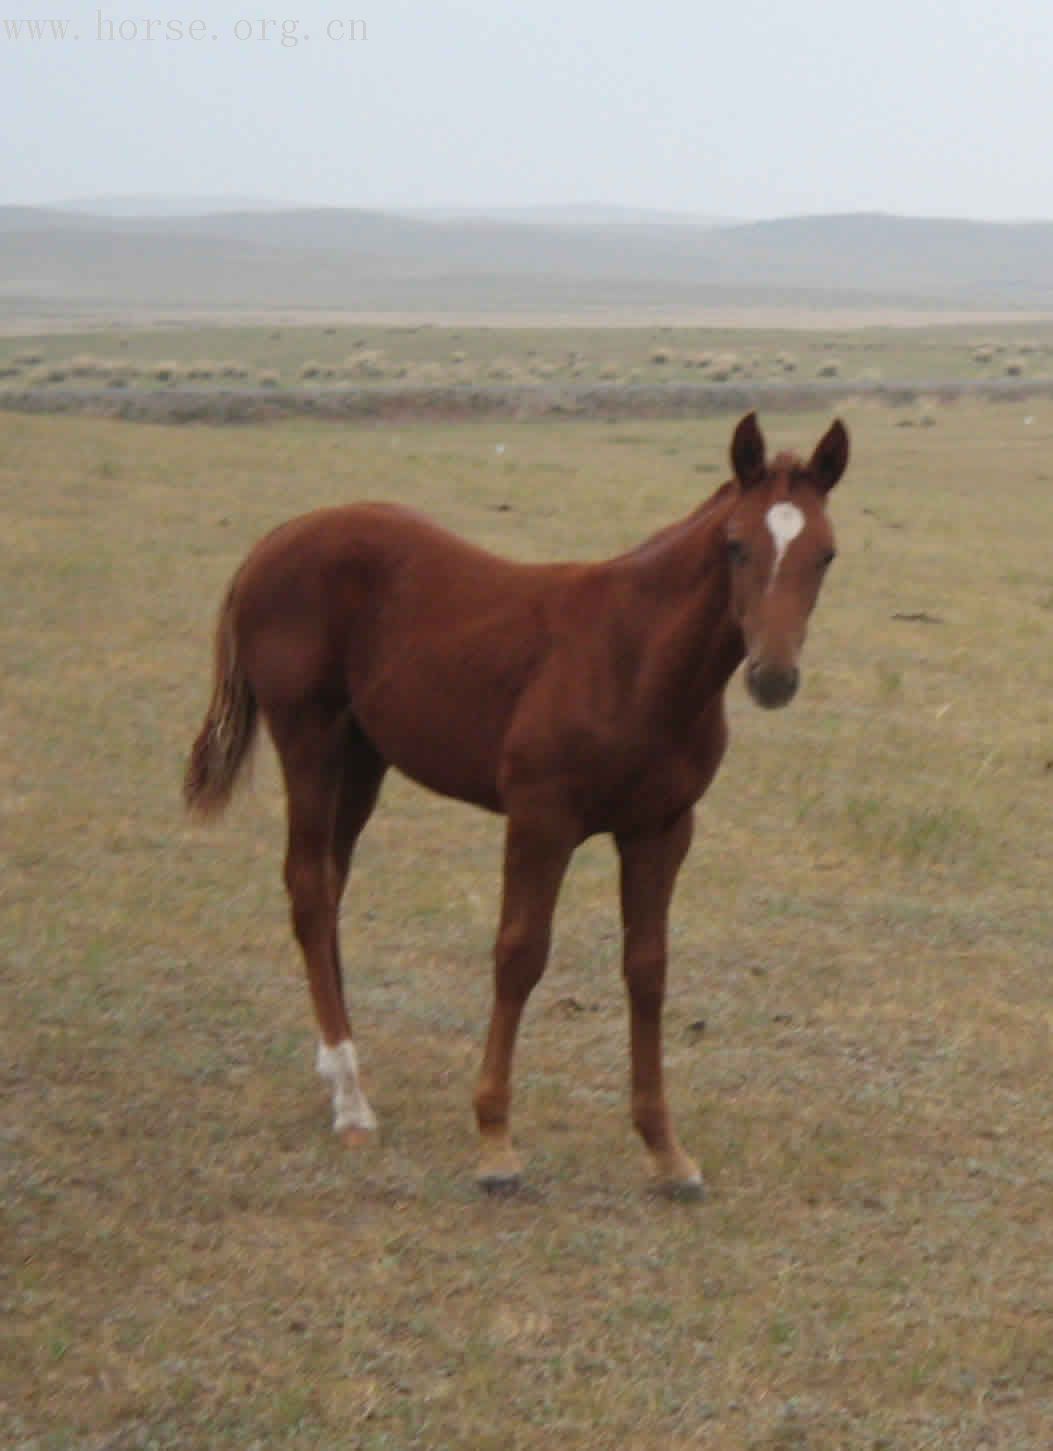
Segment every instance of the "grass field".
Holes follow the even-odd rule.
[[[23,1451],[226,1448],[648,1448],[1041,1451],[1053,1442],[1053,1122],[1049,1110],[1053,1005],[1049,858],[1053,771],[1053,404],[939,408],[923,430],[879,406],[849,409],[855,459],[832,501],[841,550],[812,627],[799,701],[775,717],[755,710],[734,680],[730,756],[706,802],[675,906],[667,1051],[671,1095],[684,1145],[701,1159],[711,1197],[695,1208],[651,1199],[629,1122],[613,854],[603,841],[581,850],[562,899],[552,966],[531,1004],[520,1048],[514,1117],[529,1187],[509,1202],[476,1195],[470,1097],[487,1009],[501,823],[393,780],[363,844],[344,913],[344,938],[367,1086],[382,1123],[378,1146],[350,1155],[330,1133],[310,1014],[280,885],[283,819],[272,753],[261,749],[254,786],[210,832],[182,819],[178,789],[184,756],[207,700],[211,624],[222,588],[250,542],[289,513],[362,495],[403,499],[487,545],[528,559],[612,553],[686,511],[725,478],[728,422],[353,428],[294,423],[223,431],[0,416],[3,703],[2,1035],[3,1253],[0,1444]],[[827,418],[764,418],[772,445],[810,447]]]

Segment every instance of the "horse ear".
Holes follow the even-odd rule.
[[[840,419],[837,419],[817,445],[811,460],[810,468],[822,492],[826,493],[834,487],[841,477],[847,465],[849,454],[849,440],[847,431]]]
[[[742,488],[749,488],[759,483],[764,477],[766,466],[764,438],[759,428],[755,412],[750,412],[737,425],[732,440],[730,453],[735,476]]]

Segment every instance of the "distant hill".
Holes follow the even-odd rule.
[[[681,220],[588,220],[588,207],[570,222],[478,217],[428,217],[338,208],[248,209],[202,213],[124,215],[57,208],[0,207],[0,319],[46,310],[101,311],[143,307],[469,311],[736,305],[876,306],[969,309],[1053,309],[1053,223],[991,223],[872,215],[817,216],[718,226]]]
[[[112,217],[163,217],[213,214],[232,211],[269,211],[286,209],[288,205],[258,198],[242,196],[209,196],[193,197],[133,196],[104,196],[65,200],[51,205],[51,210],[89,214]]]
[[[674,224],[706,227],[730,224],[732,220],[684,212],[593,203],[507,207],[462,206],[392,207],[382,209],[394,215],[435,221],[481,220],[563,226],[602,225]],[[120,195],[71,199],[44,205],[44,210],[80,213],[104,217],[135,218],[164,218],[214,215],[235,212],[271,212],[307,209],[264,199],[234,196],[171,197],[152,195]]]
[[[707,227],[731,224],[732,219],[683,212],[612,205],[601,203],[517,207],[471,207],[457,206],[418,208],[392,208],[397,214],[435,220],[462,220],[466,219],[562,226],[583,226],[681,225]]]

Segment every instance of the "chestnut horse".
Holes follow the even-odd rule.
[[[280,758],[289,809],[285,880],[320,1031],[317,1069],[331,1083],[335,1130],[357,1142],[377,1126],[362,1085],[343,991],[337,916],[353,853],[390,765],[429,789],[507,816],[493,1007],[474,1102],[481,1139],[480,1183],[491,1190],[516,1185],[521,1168],[508,1129],[511,1058],[523,1009],[546,964],[557,894],[574,849],[589,835],[610,832],[619,851],[624,970],[630,1008],[631,1108],[661,1188],[688,1196],[701,1194],[701,1174],[676,1140],[663,1087],[661,1042],[668,904],[692,835],[693,809],[718,770],[727,743],[724,687],[745,657],[748,693],[762,707],[786,706],[796,692],[805,630],[835,548],[824,502],[847,464],[849,438],[836,420],[807,460],[782,452],[769,463],[755,414],[739,422],[730,445],[734,478],[685,518],[626,553],[599,563],[522,564],[495,557],[401,507],[372,502],[322,510],[287,522],[257,544],[234,576],[218,618],[212,700],[187,764],[184,799],[204,816],[224,808],[263,715]]]

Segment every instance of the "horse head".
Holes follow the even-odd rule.
[[[768,463],[764,440],[753,412],[739,422],[731,443],[731,457],[738,494],[725,528],[731,611],[742,632],[747,659],[746,684],[753,701],[767,709],[786,705],[794,697],[799,681],[799,659],[811,615],[828,567],[835,556],[833,531],[825,509],[826,497],[844,472],[849,456],[848,434],[840,419],[834,422],[807,461],[791,453],[781,453]]]

